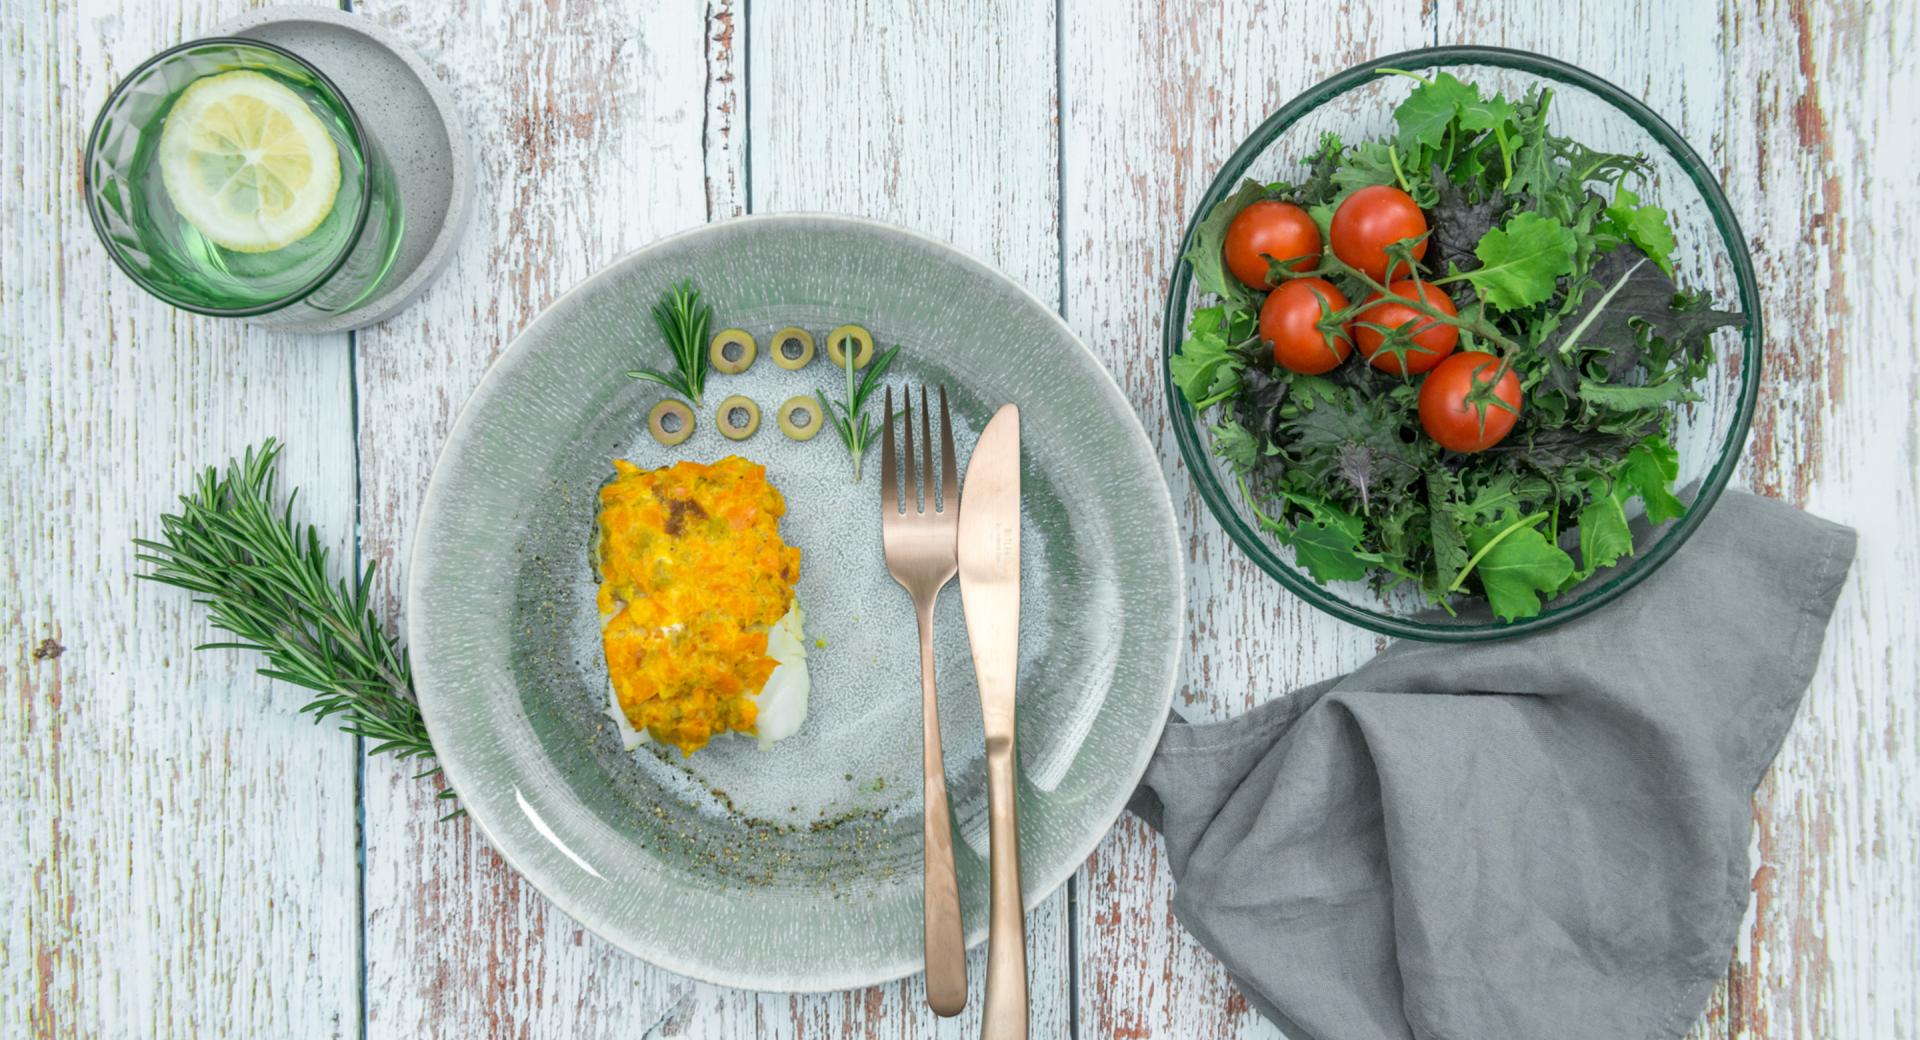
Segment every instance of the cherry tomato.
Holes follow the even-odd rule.
[[[1497,444],[1514,428],[1522,404],[1519,376],[1509,369],[1494,382],[1492,377],[1501,365],[1499,357],[1472,351],[1455,354],[1445,359],[1424,378],[1418,394],[1418,413],[1425,433],[1444,448],[1461,453],[1477,452]],[[1499,406],[1503,401],[1511,410]]]
[[[1411,250],[1415,261],[1426,255],[1428,224],[1418,205],[1407,193],[1392,185],[1375,185],[1360,189],[1346,198],[1336,210],[1330,225],[1333,253],[1343,262],[1363,272],[1376,281],[1386,282],[1389,259],[1385,251],[1386,246],[1405,239],[1417,239]]]
[[[1263,200],[1252,203],[1238,213],[1228,227],[1223,248],[1227,266],[1238,279],[1249,286],[1263,290],[1268,289],[1268,256],[1285,261],[1301,258],[1289,264],[1294,270],[1305,271],[1317,266],[1322,248],[1321,234],[1312,218],[1299,206],[1278,200]]]
[[[1333,284],[1321,278],[1301,278],[1285,282],[1268,295],[1261,309],[1259,331],[1261,339],[1271,347],[1276,364],[1300,374],[1321,374],[1334,369],[1350,355],[1353,343],[1343,332],[1337,336],[1323,331],[1316,326],[1326,315],[1343,310],[1349,305],[1347,299]]]
[[[1376,291],[1368,298],[1351,327],[1355,343],[1364,356],[1378,369],[1403,375],[1427,372],[1455,349],[1459,338],[1459,328],[1442,323]],[[1392,295],[1413,300],[1417,288],[1428,306],[1450,317],[1457,316],[1457,310],[1446,293],[1433,284],[1404,279],[1390,285]],[[1381,349],[1387,335],[1369,324],[1396,330],[1411,327],[1412,345],[1403,355]]]

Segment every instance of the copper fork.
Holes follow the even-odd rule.
[[[881,483],[884,555],[890,575],[910,594],[917,612],[922,684],[924,805],[924,935],[928,1004],[938,1015],[953,1016],[964,1008],[968,988],[964,945],[938,715],[932,641],[934,608],[939,592],[956,576],[959,491],[952,432],[945,390],[941,386],[941,467],[937,489],[926,387],[920,387],[920,423],[922,467],[916,469],[912,392],[903,392],[904,502],[896,478],[893,392],[888,387],[883,432]],[[925,471],[924,489],[918,478]]]

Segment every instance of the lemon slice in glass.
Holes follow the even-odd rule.
[[[168,113],[158,152],[163,181],[174,208],[204,236],[219,246],[239,252],[255,253],[279,250],[311,234],[330,213],[341,181],[338,149],[322,124],[297,93],[279,81],[254,71],[233,71],[198,79],[183,92]]]

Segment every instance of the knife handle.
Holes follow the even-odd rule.
[[[1010,735],[988,737],[987,754],[990,830],[990,910],[989,949],[981,1036],[990,1040],[1027,1040],[1029,1007],[1022,893],[1020,875],[1013,743]]]
[[[939,1016],[953,1016],[963,1011],[968,993],[966,954],[953,849],[953,840],[938,715],[932,641],[933,602],[918,603],[922,679],[923,753],[923,854],[924,864],[923,931],[928,1006]]]

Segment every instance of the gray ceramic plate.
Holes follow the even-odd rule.
[[[772,412],[787,397],[838,385],[824,354],[798,373],[777,368],[765,355],[770,332],[791,323],[815,332],[853,320],[902,350],[890,381],[947,385],[963,454],[1000,402],[1022,407],[1025,507],[1020,739],[1022,851],[1029,907],[1061,885],[1110,827],[1140,777],[1168,710],[1184,619],[1178,548],[1169,496],[1145,434],[1107,372],[1048,307],[1001,275],[939,242],[872,222],[828,216],[750,217],[677,235],[624,258],[554,303],[503,353],[462,412],[433,476],[413,553],[408,630],[420,700],[447,773],[466,807],[504,856],[567,914],[633,954],[692,977],[749,988],[819,991],[872,984],[919,970],[921,941],[917,650],[910,605],[881,562],[877,469],[853,485],[845,451],[830,432],[800,444],[779,433]],[[598,489],[616,456],[647,467],[732,453],[764,463],[790,505],[782,532],[804,554],[797,595],[808,614],[812,710],[801,732],[765,751],[743,738],[723,738],[694,755],[623,749],[603,711],[605,680],[587,551]],[[646,414],[661,392],[622,373],[667,361],[647,311],[671,282],[690,277],[716,308],[716,327],[743,326],[762,342],[762,357],[742,376],[711,374],[695,437],[666,450],[645,435]],[[936,657],[968,939],[985,937],[984,774],[979,709],[956,587],[940,603]],[[737,392],[761,404],[762,430],[737,446],[713,432],[714,404]]]

